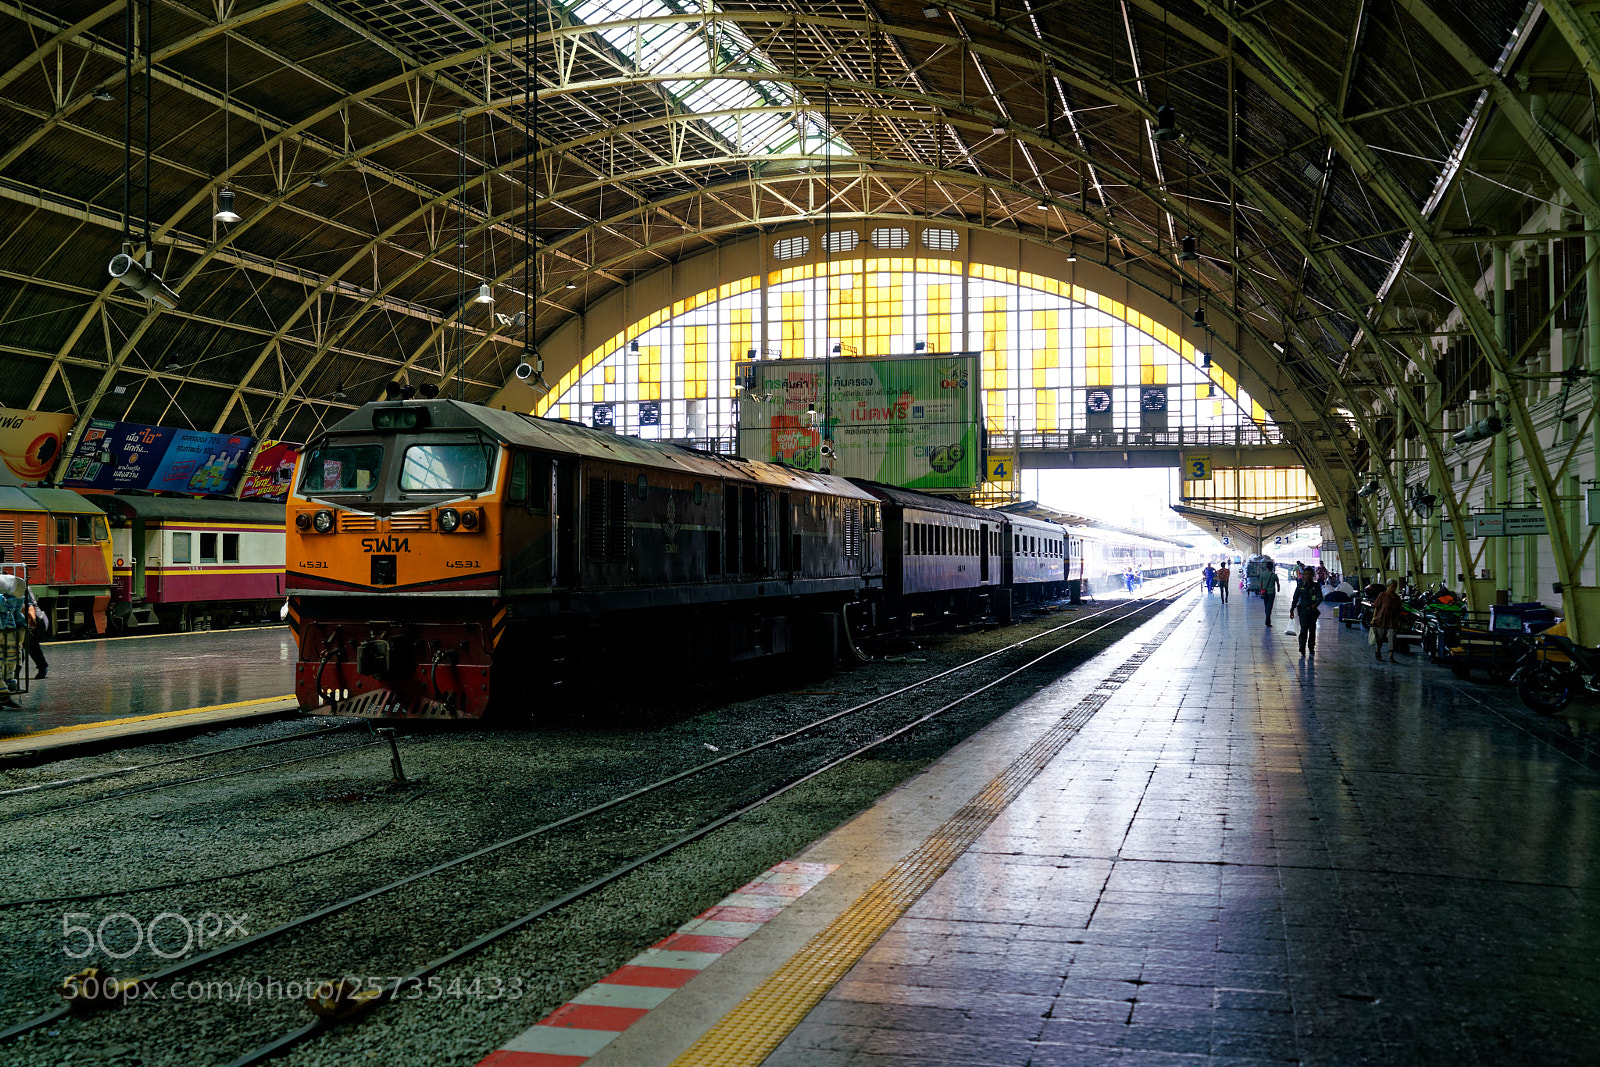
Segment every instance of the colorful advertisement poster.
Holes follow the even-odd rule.
[[[299,451],[299,444],[269,440],[265,442],[245,476],[240,496],[243,500],[282,501],[286,499]]]
[[[252,438],[92,419],[70,459],[62,484],[69,487],[107,490],[134,489],[202,495],[228,492],[235,480],[240,462],[251,446]]]
[[[25,483],[37,482],[48,478],[61,452],[75,419],[70,414],[48,413],[20,409],[0,408],[0,458],[8,471]]]
[[[978,358],[976,352],[927,356],[742,362],[736,365],[736,380],[741,384],[739,426],[741,455],[811,470],[830,469],[833,473],[917,489],[957,489],[974,487],[980,480]]]

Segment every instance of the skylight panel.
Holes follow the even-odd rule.
[[[626,22],[681,14],[714,15],[720,12],[715,6],[685,8],[679,0],[581,0],[569,9],[576,20],[592,25],[613,24],[595,32],[639,70],[663,75],[685,75],[709,72],[716,65],[748,72],[775,72],[777,68],[753,44],[741,27],[733,23],[711,23],[708,38],[706,22],[660,25],[615,25]],[[705,122],[742,151],[767,154],[792,151],[797,144],[814,145],[819,152],[827,142],[815,131],[802,131],[796,114],[718,115],[712,113],[754,108],[804,106],[805,100],[796,101],[786,86],[772,80],[705,79],[667,80],[662,86],[689,112],[704,115]],[[852,155],[849,147],[835,135],[830,151],[837,155]]]

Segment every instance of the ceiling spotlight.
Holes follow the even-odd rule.
[[[1191,325],[1198,328],[1204,328],[1206,325],[1206,314],[1204,308],[1196,308],[1193,314]]]
[[[1376,494],[1379,490],[1380,486],[1378,480],[1374,479],[1357,490],[1357,496],[1365,498]]]
[[[504,327],[509,326],[511,322],[511,317],[502,313],[496,312],[494,315],[495,320],[499,326]]]
[[[332,395],[332,398],[336,400],[342,400],[348,398],[342,382],[337,385],[335,390]]]
[[[922,8],[922,13],[925,18],[932,19],[940,18],[942,13],[939,7],[932,5],[927,5]]]
[[[1038,210],[1049,210],[1051,205],[1046,201],[1041,200],[1035,205]]]
[[[569,281],[566,285],[565,288],[569,290],[575,290],[579,287],[576,282]]]
[[[1309,184],[1315,185],[1321,182],[1326,173],[1314,162],[1307,162],[1302,169],[1301,174]]]
[[[1076,263],[1078,259],[1075,248],[1075,242],[1070,244],[1067,256],[1067,263]]]
[[[1182,238],[1181,247],[1181,251],[1178,257],[1180,261],[1194,261],[1198,259],[1196,238],[1192,235],[1187,235]]]
[[[913,346],[914,352],[921,352],[927,349],[927,341],[916,341]]]
[[[178,295],[166,285],[150,266],[141,264],[127,253],[120,253],[111,260],[108,269],[110,275],[145,299],[162,305],[168,308],[176,308]]]
[[[326,188],[329,184],[322,175],[318,174],[313,176],[309,183],[310,186],[318,188]]]
[[[1176,139],[1178,134],[1175,109],[1168,103],[1164,103],[1157,108],[1156,115],[1156,127],[1153,133],[1153,138],[1157,141],[1166,141]]]
[[[997,125],[992,127],[991,132],[995,135],[1003,135],[1007,132],[1007,128],[1005,126]]]
[[[473,302],[480,304],[489,304],[493,302],[493,297],[491,288],[487,281],[481,283]]]
[[[171,372],[181,370],[183,365],[179,362],[173,361],[167,364],[164,368],[166,371]]]
[[[102,87],[93,91],[91,95],[92,99],[103,102],[110,102],[114,100],[114,96],[107,90]]]
[[[218,194],[218,209],[213,217],[215,221],[226,223],[235,223],[241,221],[241,216],[234,211],[234,192],[228,189],[223,189]]]

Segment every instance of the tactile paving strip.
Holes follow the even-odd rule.
[[[477,1067],[577,1067],[709,966],[837,869],[837,865],[785,861],[774,866],[580,994],[482,1060]]]
[[[672,1063],[671,1067],[756,1067],[872,946],[988,827],[1062,749],[1113,693],[1178,627],[1194,607],[1182,611],[1077,704],[918,847],[895,866]]]

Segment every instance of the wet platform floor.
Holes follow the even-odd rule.
[[[292,695],[296,643],[288,627],[274,626],[128,637],[46,642],[43,647],[48,661],[47,677],[32,679],[29,693],[19,695],[20,709],[0,709],[0,737],[112,720]]]
[[[1281,608],[1269,628],[1258,599],[1196,596],[1186,620],[1009,807],[765,1061],[772,1067],[904,1067],[943,1064],[1560,1064],[1600,1061],[1600,777],[1593,758],[1593,708],[1556,723],[1524,711],[1510,688],[1463,682],[1417,655],[1375,664],[1360,629],[1346,630],[1324,613],[1315,654],[1302,659]]]

